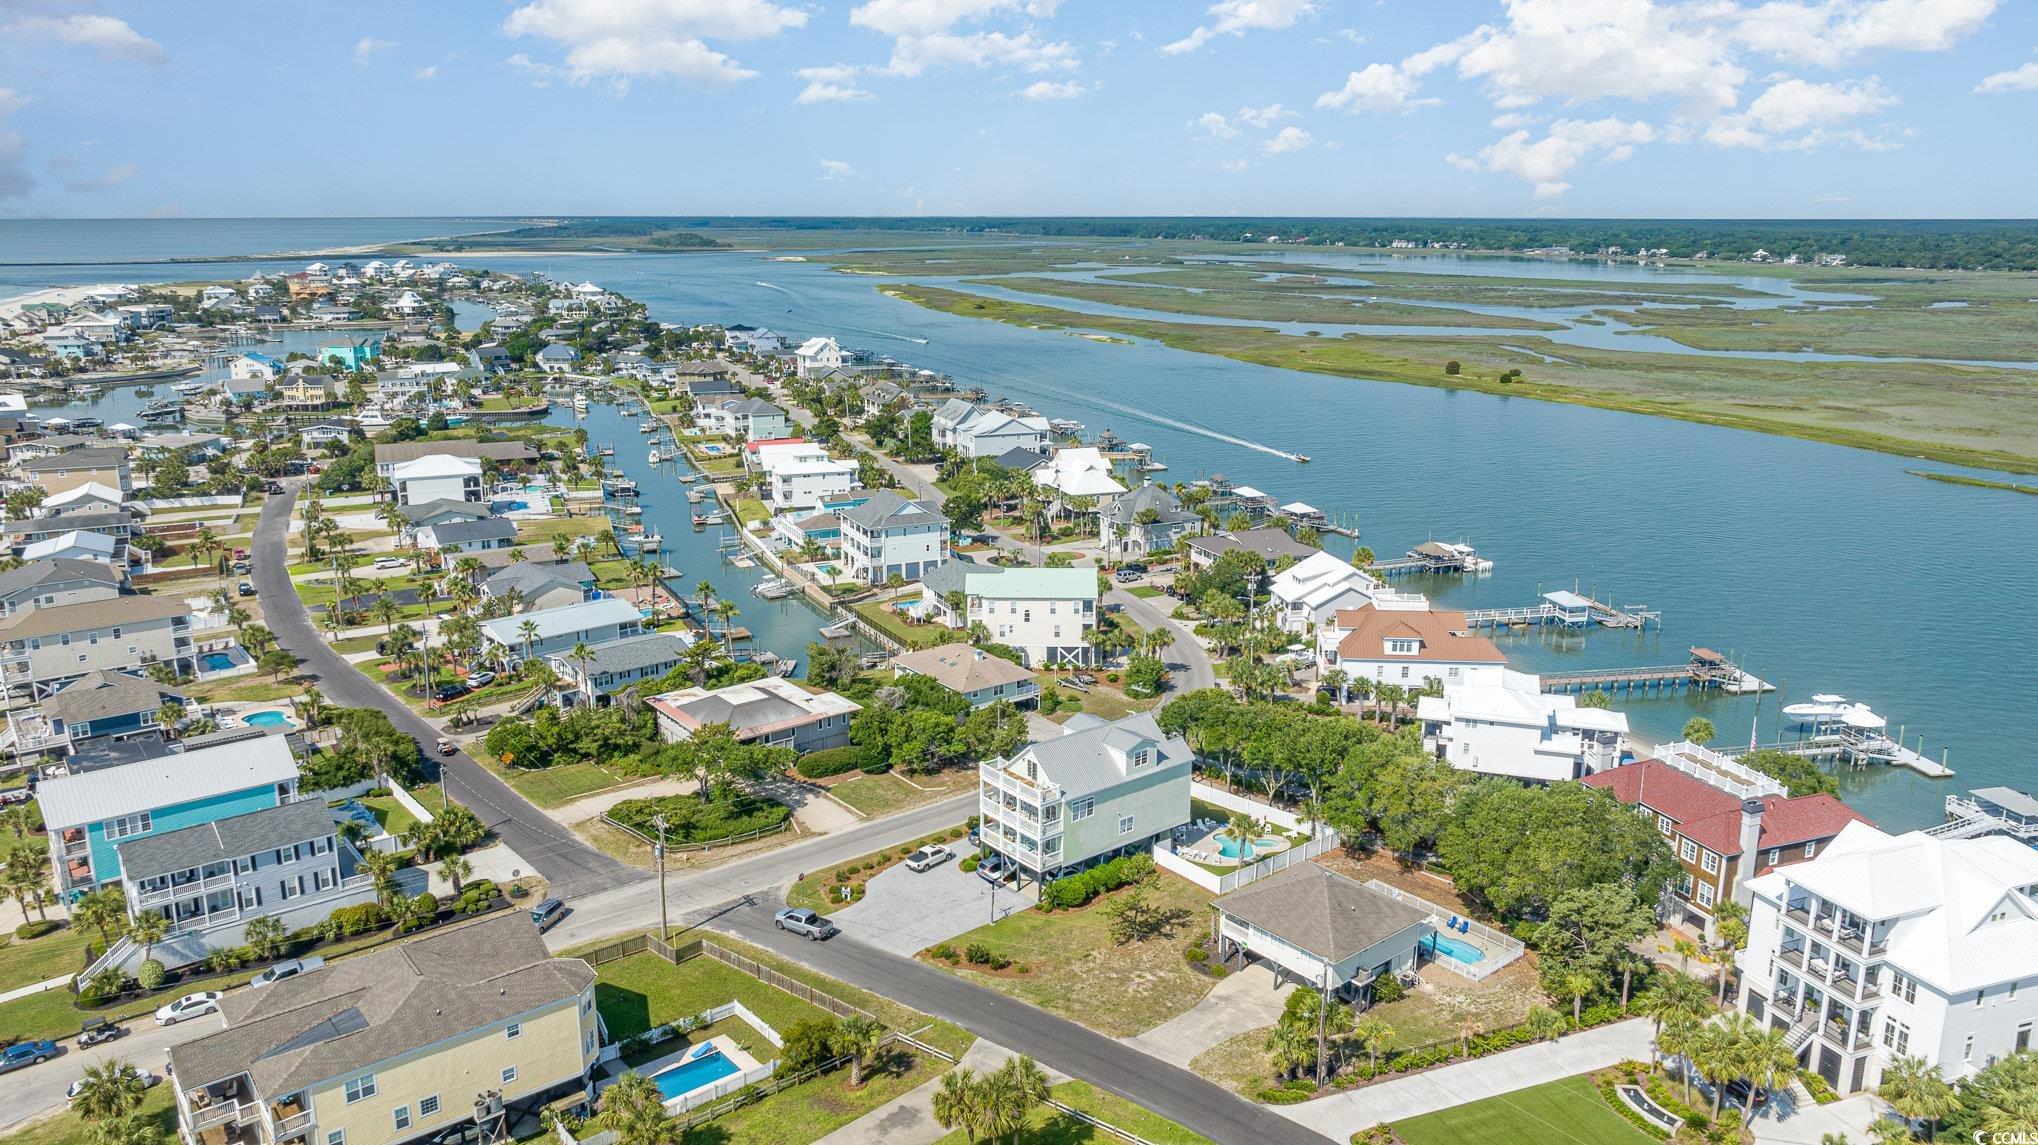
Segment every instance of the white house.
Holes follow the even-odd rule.
[[[205,287],[199,294],[199,309],[210,309],[215,307],[233,304],[239,302],[239,295],[233,287],[217,284]]]
[[[1095,656],[1086,636],[1097,626],[1098,581],[1095,569],[992,566],[957,558],[922,575],[921,615],[960,630],[980,621],[988,629],[994,641],[1015,648],[1032,668],[1090,664]]]
[[[843,367],[848,363],[848,356],[833,337],[813,337],[802,343],[794,352],[796,373],[800,378],[812,378]]]
[[[399,506],[417,504],[438,500],[480,502],[484,499],[483,467],[479,458],[432,454],[394,465],[389,478]]]
[[[439,554],[442,560],[449,565],[458,554],[513,548],[518,529],[514,521],[503,517],[485,517],[480,519],[461,521],[442,521],[416,528],[413,534],[420,547]]]
[[[1787,1042],[1839,1093],[1852,1093],[1874,1088],[1895,1056],[1919,1056],[1957,1083],[2007,1055],[2029,1050],[2038,1013],[2038,850],[2006,837],[1963,838],[1915,832],[1892,836],[1864,823],[1850,823],[1813,859],[1778,867],[1745,884],[1752,897],[1748,946],[1738,957],[1745,985],[1741,1006],[1756,1019],[1787,1030]]]
[[[1152,552],[1170,550],[1201,526],[1202,520],[1198,513],[1182,508],[1178,498],[1164,487],[1149,483],[1114,499],[1099,515],[1099,536],[1105,556],[1112,560],[1138,559]]]
[[[791,422],[784,410],[761,398],[749,397],[704,401],[698,404],[695,411],[695,425],[704,432],[736,438],[746,442],[788,437],[791,433]]]
[[[570,651],[577,643],[594,647],[607,642],[637,635],[643,631],[643,617],[636,605],[619,598],[609,597],[556,608],[527,612],[484,621],[480,627],[485,644],[490,647],[491,658],[513,667],[525,657],[539,658]]]
[[[1085,497],[1094,498],[1099,508],[1107,508],[1113,499],[1126,492],[1126,487],[1115,479],[1111,465],[1096,447],[1071,447],[1057,450],[1044,465],[1032,472],[1035,483],[1051,490],[1057,500],[1065,504],[1074,498]]]
[[[765,328],[757,328],[739,324],[727,327],[725,331],[726,342],[732,351],[756,354],[774,354],[782,352],[787,345],[783,335]]]
[[[387,304],[386,309],[388,313],[403,317],[414,317],[430,312],[430,304],[414,291],[405,289],[397,297]]]
[[[1447,691],[1465,686],[1497,684],[1507,661],[1493,641],[1467,631],[1464,613],[1429,609],[1401,609],[1372,603],[1357,609],[1339,611],[1329,624],[1318,629],[1317,653],[1320,671],[1342,670],[1347,677],[1406,687],[1421,687],[1429,678],[1439,680]]]
[[[661,736],[668,744],[683,741],[708,724],[723,724],[730,728],[739,740],[807,752],[848,744],[850,720],[861,705],[829,690],[815,694],[788,679],[770,676],[717,689],[689,688],[653,697],[648,703],[656,715]]]
[[[1432,912],[1314,863],[1302,862],[1219,897],[1213,904],[1218,916],[1217,933],[1220,957],[1238,952],[1268,964],[1279,981],[1320,989],[1327,986],[1334,997],[1364,998],[1375,979],[1414,970],[1435,930]]]
[[[546,346],[535,355],[535,363],[543,371],[553,373],[566,373],[573,369],[579,357],[579,351],[571,346],[559,343],[555,343]]]
[[[880,490],[864,503],[837,513],[841,528],[844,563],[851,579],[871,584],[882,584],[895,574],[909,581],[917,580],[950,558],[950,526],[948,520],[929,504],[909,500],[890,490]]]
[[[951,430],[949,444],[966,458],[996,458],[1012,449],[1021,449],[1035,453],[1045,453],[1052,434],[1048,419],[1038,416],[1017,417],[997,410],[978,410]]]
[[[1318,551],[1272,577],[1268,588],[1281,628],[1295,634],[1334,621],[1337,611],[1355,609],[1388,597],[1402,596],[1408,607],[1427,608],[1427,599],[1417,594],[1392,594],[1379,580],[1330,553]]]
[[[285,371],[284,363],[269,355],[257,352],[252,352],[235,358],[229,365],[229,374],[232,379],[243,381],[276,381]]]
[[[1620,765],[1621,741],[1628,729],[1626,714],[1610,710],[1579,706],[1572,695],[1542,693],[1539,677],[1502,668],[1495,682],[1457,687],[1442,696],[1422,696],[1416,705],[1425,748],[1460,770],[1537,782],[1575,780]]]
[[[859,468],[853,461],[825,459],[785,461],[766,472],[765,498],[775,511],[796,508],[816,508],[826,500],[842,497],[857,487]]]
[[[1112,722],[1082,713],[1067,722],[1062,735],[1026,745],[1008,758],[980,763],[980,838],[1011,865],[1020,884],[1045,882],[1065,870],[1148,849],[1189,821],[1192,751],[1181,737],[1164,734],[1151,713],[1136,713]]]

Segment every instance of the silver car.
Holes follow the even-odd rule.
[[[826,917],[808,908],[785,908],[778,911],[774,920],[778,929],[803,936],[815,941],[821,941],[839,933],[839,929]]]
[[[933,845],[917,849],[905,861],[905,865],[914,872],[924,872],[952,859],[954,854],[944,845]]]

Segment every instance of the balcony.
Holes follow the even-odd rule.
[[[235,877],[230,871],[206,877],[190,879],[180,882],[172,880],[169,884],[151,889],[137,891],[134,897],[134,904],[140,908],[163,905],[189,896],[233,889],[235,885]]]

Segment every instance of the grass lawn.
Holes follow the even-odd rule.
[[[1651,1145],[1655,1141],[1607,1107],[1586,1077],[1567,1078],[1395,1123],[1394,1128],[1407,1145],[1460,1145],[1474,1141],[1506,1141],[1528,1145]]]
[[[1108,684],[1099,673],[1099,683],[1081,692],[1060,685],[1062,678],[1053,673],[1040,673],[1034,678],[1044,693],[1049,686],[1054,686],[1060,702],[1055,713],[1046,717],[1060,724],[1079,710],[1109,720],[1116,720],[1136,712],[1150,710],[1158,704],[1158,697],[1139,699],[1128,696],[1121,688]],[[1080,709],[1075,706],[1079,701]]]
[[[0,943],[0,991],[10,990],[81,970],[83,966],[83,949],[88,940],[97,942],[97,932],[89,929],[80,932],[67,924],[40,938],[24,940],[7,931],[5,943]]]
[[[769,950],[718,934],[710,936],[717,945],[750,958],[791,978],[872,1013],[889,1028],[912,1033],[919,1040],[960,1058],[974,1042],[975,1035],[962,1028],[919,1012],[881,995],[847,984]],[[682,940],[690,936],[680,934],[675,936]],[[760,1017],[770,1018],[759,1010]]]
[[[1050,1091],[1055,1099],[1139,1137],[1153,1145],[1215,1145],[1209,1139],[1079,1079],[1058,1085]],[[1035,1145],[1085,1145],[1120,1141],[1116,1136],[1053,1108],[1041,1107],[1030,1114],[1024,1140]],[[960,1129],[938,1139],[937,1145],[967,1145]]]
[[[0,1138],[7,1145],[89,1145],[92,1126],[77,1114],[67,1111],[16,1130]],[[155,1139],[167,1142],[176,1140],[178,1136],[174,1100],[169,1084],[165,1081],[149,1089],[138,1112],[153,1130]],[[160,1076],[162,1069],[161,1061],[145,1062],[135,1064]]]
[[[596,1003],[612,1038],[620,1040],[639,1035],[652,1027],[738,1000],[759,1017],[782,1033],[800,1021],[830,1017],[825,1011],[704,955],[675,966],[656,954],[644,953],[603,965],[597,972]]]
[[[1138,585],[1130,587],[1127,591],[1134,596],[1148,599],[1161,597],[1167,594],[1161,589],[1150,585]]]
[[[276,702],[301,694],[304,686],[298,683],[273,681],[265,675],[235,677],[206,683],[179,686],[177,690],[189,700],[208,703],[233,701],[246,702]]]
[[[939,798],[941,794],[921,791],[897,776],[887,773],[861,776],[828,788],[831,795],[867,817],[875,818],[896,812],[932,798]]]
[[[948,1064],[927,1056],[902,1051],[892,1052],[865,1067],[863,1087],[852,1092],[849,1088],[847,1068],[814,1079],[705,1124],[680,1138],[682,1145],[794,1145],[815,1140],[900,1097],[944,1072]]]
[[[546,768],[521,770],[497,765],[490,760],[492,768],[523,796],[542,808],[555,808],[587,795],[627,782],[628,778],[611,773],[592,763],[577,763],[557,764]]]
[[[1111,939],[1108,904],[1124,892],[1106,895],[1081,910],[1048,913],[1029,908],[950,940],[957,951],[978,942],[1028,968],[1025,974],[990,975],[935,960],[929,963],[1114,1037],[1132,1037],[1194,1007],[1210,990],[1214,982],[1190,969],[1184,955],[1190,943],[1208,931],[1207,905],[1213,896],[1184,880],[1162,873],[1153,891],[1153,905],[1179,912],[1179,923],[1170,934],[1120,946]]]
[[[851,605],[858,616],[909,649],[931,648],[961,638],[961,634],[940,625],[912,623],[892,610],[873,601]]]
[[[578,537],[592,537],[599,539],[609,531],[606,518],[598,516],[585,516],[518,522],[518,547],[543,543],[565,544]]]

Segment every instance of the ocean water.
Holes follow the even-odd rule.
[[[517,225],[507,219],[467,218],[117,219],[0,219],[0,265],[36,264],[53,265],[263,255],[319,249],[332,249],[505,229]]]
[[[1959,777],[1941,783],[1887,768],[1843,776],[1845,798],[1889,827],[1903,829],[1939,820],[1945,794],[1995,784],[2031,789],[2038,711],[2030,702],[2038,655],[2023,628],[2038,593],[2038,505],[2019,494],[1930,483],[1905,474],[1904,458],[1728,429],[1536,401],[1296,373],[1144,344],[1116,344],[931,312],[880,294],[877,279],[731,252],[677,255],[521,256],[474,260],[500,269],[586,278],[645,301],[657,319],[765,325],[795,338],[823,333],[1027,402],[1042,412],[1152,444],[1170,482],[1218,473],[1360,526],[1363,544],[1390,556],[1429,538],[1470,541],[1498,563],[1491,577],[1408,579],[1449,608],[1532,605],[1543,591],[1566,587],[1663,611],[1660,632],[1535,633],[1501,638],[1514,666],[1534,672],[1682,662],[1693,644],[1718,649],[1785,692],[1760,698],[1697,694],[1615,698],[1643,738],[1671,739],[1692,714],[1706,714],[1729,742],[1778,738],[1780,706],[1825,691],[1868,702],[1935,759],[1943,749]],[[207,266],[0,266],[0,295],[53,284],[242,276],[275,263]],[[760,646],[797,655],[816,614],[791,601],[767,605],[731,576],[745,624],[760,630]],[[309,248],[284,222],[256,221],[217,240],[220,251]],[[618,425],[612,437],[626,472],[645,466],[640,436]],[[690,585],[712,566],[711,550],[668,553]],[[99,262],[131,255],[112,233],[71,257]],[[649,493],[647,513],[682,498]],[[695,536],[683,525],[663,528],[668,542]],[[1301,466],[1266,449],[1312,455]]]

